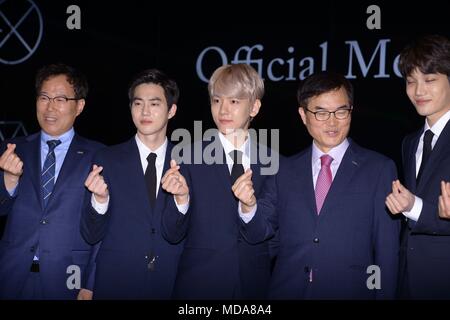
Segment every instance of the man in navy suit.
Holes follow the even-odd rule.
[[[96,261],[96,273],[94,289],[94,299],[167,299],[171,298],[179,258],[183,244],[170,244],[161,236],[161,213],[167,204],[174,201],[174,197],[159,187],[162,173],[169,168],[170,155],[172,147],[166,136],[168,121],[176,114],[179,91],[176,83],[159,70],[151,69],[142,72],[134,78],[129,89],[130,108],[133,121],[137,131],[136,135],[124,143],[101,150],[94,158],[93,169],[85,182],[86,186],[92,193],[86,200],[87,205],[82,217],[81,233],[90,244],[101,242]]]
[[[385,206],[384,201],[396,172],[393,161],[375,152],[362,148],[348,137],[353,109],[353,89],[351,83],[341,75],[332,73],[318,73],[307,78],[297,93],[300,117],[313,139],[312,146],[282,163],[277,175],[267,180],[263,194],[257,202],[246,174],[236,182],[235,194],[241,200],[242,211],[249,215],[249,223],[242,223],[242,233],[250,242],[258,242],[270,236],[278,228],[280,240],[279,251],[271,280],[270,297],[274,299],[372,299],[394,298],[397,278],[399,222],[392,219]]]
[[[213,142],[206,145],[191,145],[194,152],[201,149],[203,157],[201,163],[183,164],[181,170],[174,161],[171,168],[162,179],[163,188],[174,195],[178,204],[188,205],[187,213],[179,212],[172,202],[166,209],[163,216],[164,234],[169,241],[176,243],[185,238],[185,247],[180,260],[174,295],[175,299],[261,299],[266,297],[270,274],[271,253],[268,241],[264,241],[251,245],[239,234],[240,218],[238,212],[238,202],[233,195],[232,186],[235,180],[247,170],[253,173],[253,182],[257,193],[265,178],[261,173],[261,163],[257,156],[257,142],[248,130],[250,122],[259,112],[264,91],[263,81],[253,68],[246,64],[224,65],[217,69],[211,77],[208,85],[212,117],[218,129],[215,133]],[[205,159],[209,154],[208,150],[212,150],[211,155],[212,159]]]
[[[445,36],[429,35],[418,39],[404,48],[400,56],[399,68],[406,81],[406,92],[418,114],[425,117],[425,123],[423,127],[403,139],[402,155],[405,182],[404,186],[397,180],[392,183],[392,193],[387,197],[386,203],[393,214],[401,214],[406,218],[402,231],[400,267],[400,297],[406,299],[450,299],[450,224],[450,220],[439,217],[439,194],[445,190],[441,183],[450,179],[450,41]]]
[[[89,173],[92,155],[103,145],[78,136],[74,131],[73,124],[84,108],[88,87],[85,77],[69,66],[59,64],[42,67],[37,74],[36,81],[37,98],[36,103],[37,118],[41,128],[41,132],[25,137],[17,138],[2,146],[2,154],[0,161],[0,215],[8,215],[5,231],[0,244],[0,299],[72,299],[76,297],[87,298],[93,293],[88,290],[77,290],[77,280],[71,281],[70,276],[78,277],[84,287],[88,276],[86,272],[91,247],[82,239],[79,229],[82,202],[85,195],[84,181]]]

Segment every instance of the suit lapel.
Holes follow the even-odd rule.
[[[231,178],[230,173],[226,159],[226,157],[225,152],[218,136],[216,134],[215,139],[212,143],[215,143],[215,147],[214,151],[216,154],[216,152],[222,155],[222,163],[213,164],[211,167],[212,167],[215,173],[218,177],[217,178],[219,182],[223,185],[224,190],[230,190],[231,193]],[[212,155],[216,160],[221,159],[217,157],[215,153],[214,155]]]
[[[155,215],[158,213],[162,212],[163,208],[168,196],[168,193],[164,190],[162,188],[160,183],[158,187],[158,192],[154,210],[152,216],[152,220],[154,220]],[[163,177],[165,173],[170,167],[171,153],[173,146],[170,142],[169,142],[167,146],[164,163],[163,170],[161,175],[161,179]]]
[[[70,175],[80,175],[83,171],[76,168],[81,164],[86,151],[82,146],[80,142],[79,137],[75,134],[70,145],[61,168],[57,179],[52,193],[50,196],[47,206],[48,207],[50,206],[53,198],[56,197],[66,189],[65,187],[67,183],[71,180]],[[87,178],[87,176],[81,178],[83,181],[83,178]],[[78,180],[78,178],[73,180]]]
[[[409,141],[405,143],[405,154],[402,156],[406,157],[404,164],[405,168],[405,180],[406,186],[411,192],[415,193],[417,188],[416,183],[416,159],[415,155],[419,143],[419,139],[423,131],[424,130],[420,130],[414,134]]]
[[[450,150],[449,146],[450,142],[450,122],[449,120],[440,135],[436,143],[425,167],[421,178],[419,186],[417,186],[417,191],[421,192],[423,188],[427,185],[428,180],[431,178],[432,174],[439,166],[439,162],[444,158],[450,155]]]
[[[26,148],[23,153],[23,158],[22,160],[26,169],[28,166],[28,171],[33,185],[34,187],[42,210],[43,208],[42,196],[41,187],[41,164],[40,141],[40,134],[38,133],[28,137],[26,139],[28,143]]]
[[[145,209],[140,212],[135,214],[139,215],[143,214],[146,220],[150,223],[152,216],[152,208],[149,201],[148,197],[148,193],[138,147],[136,143],[135,137],[132,137],[124,146],[121,156],[122,167],[123,167],[122,171],[127,177],[127,181],[133,181],[133,193],[135,193],[137,199],[141,199],[142,204]]]
[[[360,165],[360,160],[358,156],[356,151],[357,147],[353,141],[350,141],[350,145],[345,153],[341,163],[339,166],[338,170],[326,197],[320,214],[320,218],[324,216],[329,215],[328,211],[333,212],[332,205],[337,203],[341,192],[346,192],[343,190],[348,190],[348,183],[352,180],[353,176],[357,171]]]
[[[294,167],[293,180],[295,181],[295,185],[299,188],[298,193],[298,197],[307,200],[302,205],[307,206],[306,210],[310,213],[315,220],[318,218],[313,179],[312,172],[312,147],[310,146],[305,152],[300,155],[298,159],[294,160]]]
[[[258,153],[259,149],[257,143],[256,145],[255,141],[251,140],[250,151],[250,167],[252,171],[252,181],[254,185],[255,192],[258,193],[259,189],[260,191],[262,186],[261,186],[263,179],[261,175],[261,167],[260,158],[258,157]]]

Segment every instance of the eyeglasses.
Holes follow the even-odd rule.
[[[330,118],[331,114],[334,114],[335,118],[339,120],[343,120],[348,118],[352,111],[352,107],[348,107],[350,108],[340,109],[336,110],[332,112],[328,111],[318,111],[314,112],[309,110],[306,107],[305,110],[313,114],[318,121],[326,121]]]
[[[37,101],[40,103],[48,103],[51,101],[57,104],[64,104],[72,100],[81,100],[77,98],[69,98],[65,96],[56,96],[52,98],[45,94],[38,94],[37,97]]]

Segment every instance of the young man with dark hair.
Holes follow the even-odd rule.
[[[448,270],[450,270],[450,220],[439,217],[439,194],[446,191],[441,187],[441,182],[450,180],[450,63],[450,42],[445,36],[429,35],[418,39],[406,47],[400,54],[399,68],[406,81],[406,92],[419,115],[425,117],[425,123],[422,128],[404,138],[402,149],[402,155],[405,181],[403,186],[397,179],[392,184],[392,193],[386,198],[386,203],[393,214],[402,214],[406,219],[402,230],[400,270],[400,297],[406,299],[450,299],[450,278]]]
[[[166,136],[168,121],[176,114],[179,91],[177,84],[161,71],[154,69],[142,71],[133,80],[129,88],[130,109],[133,121],[137,131],[136,135],[127,142],[104,149],[96,154],[93,161],[93,168],[84,185],[93,193],[86,200],[86,209],[83,214],[81,224],[81,231],[86,241],[93,244],[102,241],[96,260],[96,276],[94,288],[94,299],[171,299],[179,257],[181,253],[182,244],[170,244],[161,235],[161,214],[168,202],[174,202],[174,198],[159,187],[162,173],[168,169],[172,147]]]

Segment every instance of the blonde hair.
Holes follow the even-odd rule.
[[[264,92],[264,82],[254,68],[246,64],[234,64],[230,65],[224,65],[215,70],[208,83],[208,89],[210,97],[211,98],[216,95],[222,95],[239,98],[248,98],[252,103],[258,99],[262,99]]]

